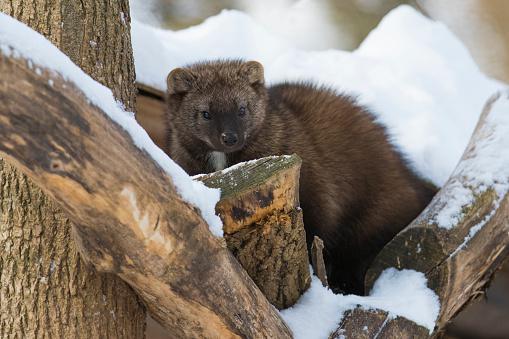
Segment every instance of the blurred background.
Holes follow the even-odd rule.
[[[489,76],[509,84],[509,0],[415,0],[409,1],[381,0],[130,0],[132,18],[144,23],[164,29],[177,30],[199,24],[209,17],[217,14],[224,9],[237,9],[245,12],[270,30],[283,36],[295,46],[307,50],[318,50],[331,49],[354,50],[389,11],[401,4],[409,4],[425,15],[446,25],[466,46],[481,70]],[[448,338],[509,338],[509,260],[497,274],[486,294],[474,301],[451,323],[443,337]],[[149,319],[147,339],[172,338],[153,321]]]
[[[132,15],[135,19],[157,27],[174,30],[186,28],[200,23],[208,17],[217,14],[224,9],[236,9],[246,12],[258,22],[269,27],[271,31],[277,31],[299,48],[309,50],[337,49],[354,50],[368,34],[390,10],[401,4],[409,4],[431,18],[441,21],[463,41],[483,71],[492,77],[509,83],[509,0],[413,0],[409,1],[393,0],[209,0],[134,0],[130,2]]]

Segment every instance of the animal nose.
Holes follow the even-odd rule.
[[[227,146],[231,146],[235,145],[238,141],[238,137],[236,133],[226,132],[221,134],[221,140],[223,144]]]

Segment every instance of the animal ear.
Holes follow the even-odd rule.
[[[167,89],[169,94],[176,94],[188,92],[192,87],[193,82],[195,78],[193,74],[189,69],[181,68],[176,68],[169,73],[167,77]]]
[[[264,69],[261,63],[260,63],[256,61],[249,61],[244,64],[243,70],[250,84],[263,84],[264,82]]]

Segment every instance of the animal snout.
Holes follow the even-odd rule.
[[[236,133],[226,132],[225,132],[221,134],[221,141],[224,145],[229,146],[234,146],[238,141],[238,137]]]

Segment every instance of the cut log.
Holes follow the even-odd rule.
[[[293,305],[310,284],[309,262],[302,216],[302,212],[299,207],[299,177],[301,161],[297,155],[292,156],[270,157],[248,162],[227,170],[200,177],[207,186],[221,189],[221,199],[216,206],[216,212],[222,218],[227,246],[271,303],[279,309],[287,308]]]
[[[440,312],[436,323],[435,334],[439,331],[471,300],[479,296],[509,252],[509,196],[506,185],[509,180],[507,168],[500,168],[501,173],[492,173],[493,175],[505,177],[504,182],[483,183],[472,176],[481,175],[471,170],[488,160],[498,161],[497,156],[507,156],[507,152],[499,154],[509,146],[501,131],[507,126],[501,127],[492,116],[509,113],[499,111],[504,108],[493,109],[494,105],[499,104],[509,108],[509,93],[496,95],[488,101],[468,146],[453,174],[423,213],[389,243],[374,260],[366,276],[366,290],[370,290],[380,273],[391,266],[400,269],[413,269],[424,273],[428,280],[428,287],[434,290],[440,300]],[[348,337],[356,337],[351,325],[359,322],[375,324],[380,329],[379,321],[380,311],[371,311],[359,309],[345,317],[339,330]],[[410,326],[407,320],[395,319],[394,325],[399,329]],[[420,331],[418,326],[412,322],[416,337],[427,337],[427,334],[417,335]],[[393,337],[379,335],[380,339]],[[459,205],[457,201],[469,201]]]
[[[358,339],[385,338],[427,338],[430,332],[425,328],[416,324],[408,319],[401,317],[391,318],[387,312],[379,310],[366,310],[361,308],[357,308],[346,312],[342,320],[338,329],[329,336],[329,339],[353,338]]]
[[[212,235],[207,225],[194,207],[183,201],[173,185],[173,181],[147,153],[137,148],[127,132],[87,99],[74,83],[64,80],[61,76],[23,59],[5,56],[0,48],[0,154],[30,177],[57,201],[74,222],[74,232],[81,254],[99,270],[117,274],[136,290],[153,316],[176,337],[229,338],[245,337],[268,338],[288,338],[292,335],[275,309],[267,300],[220,240]]]

